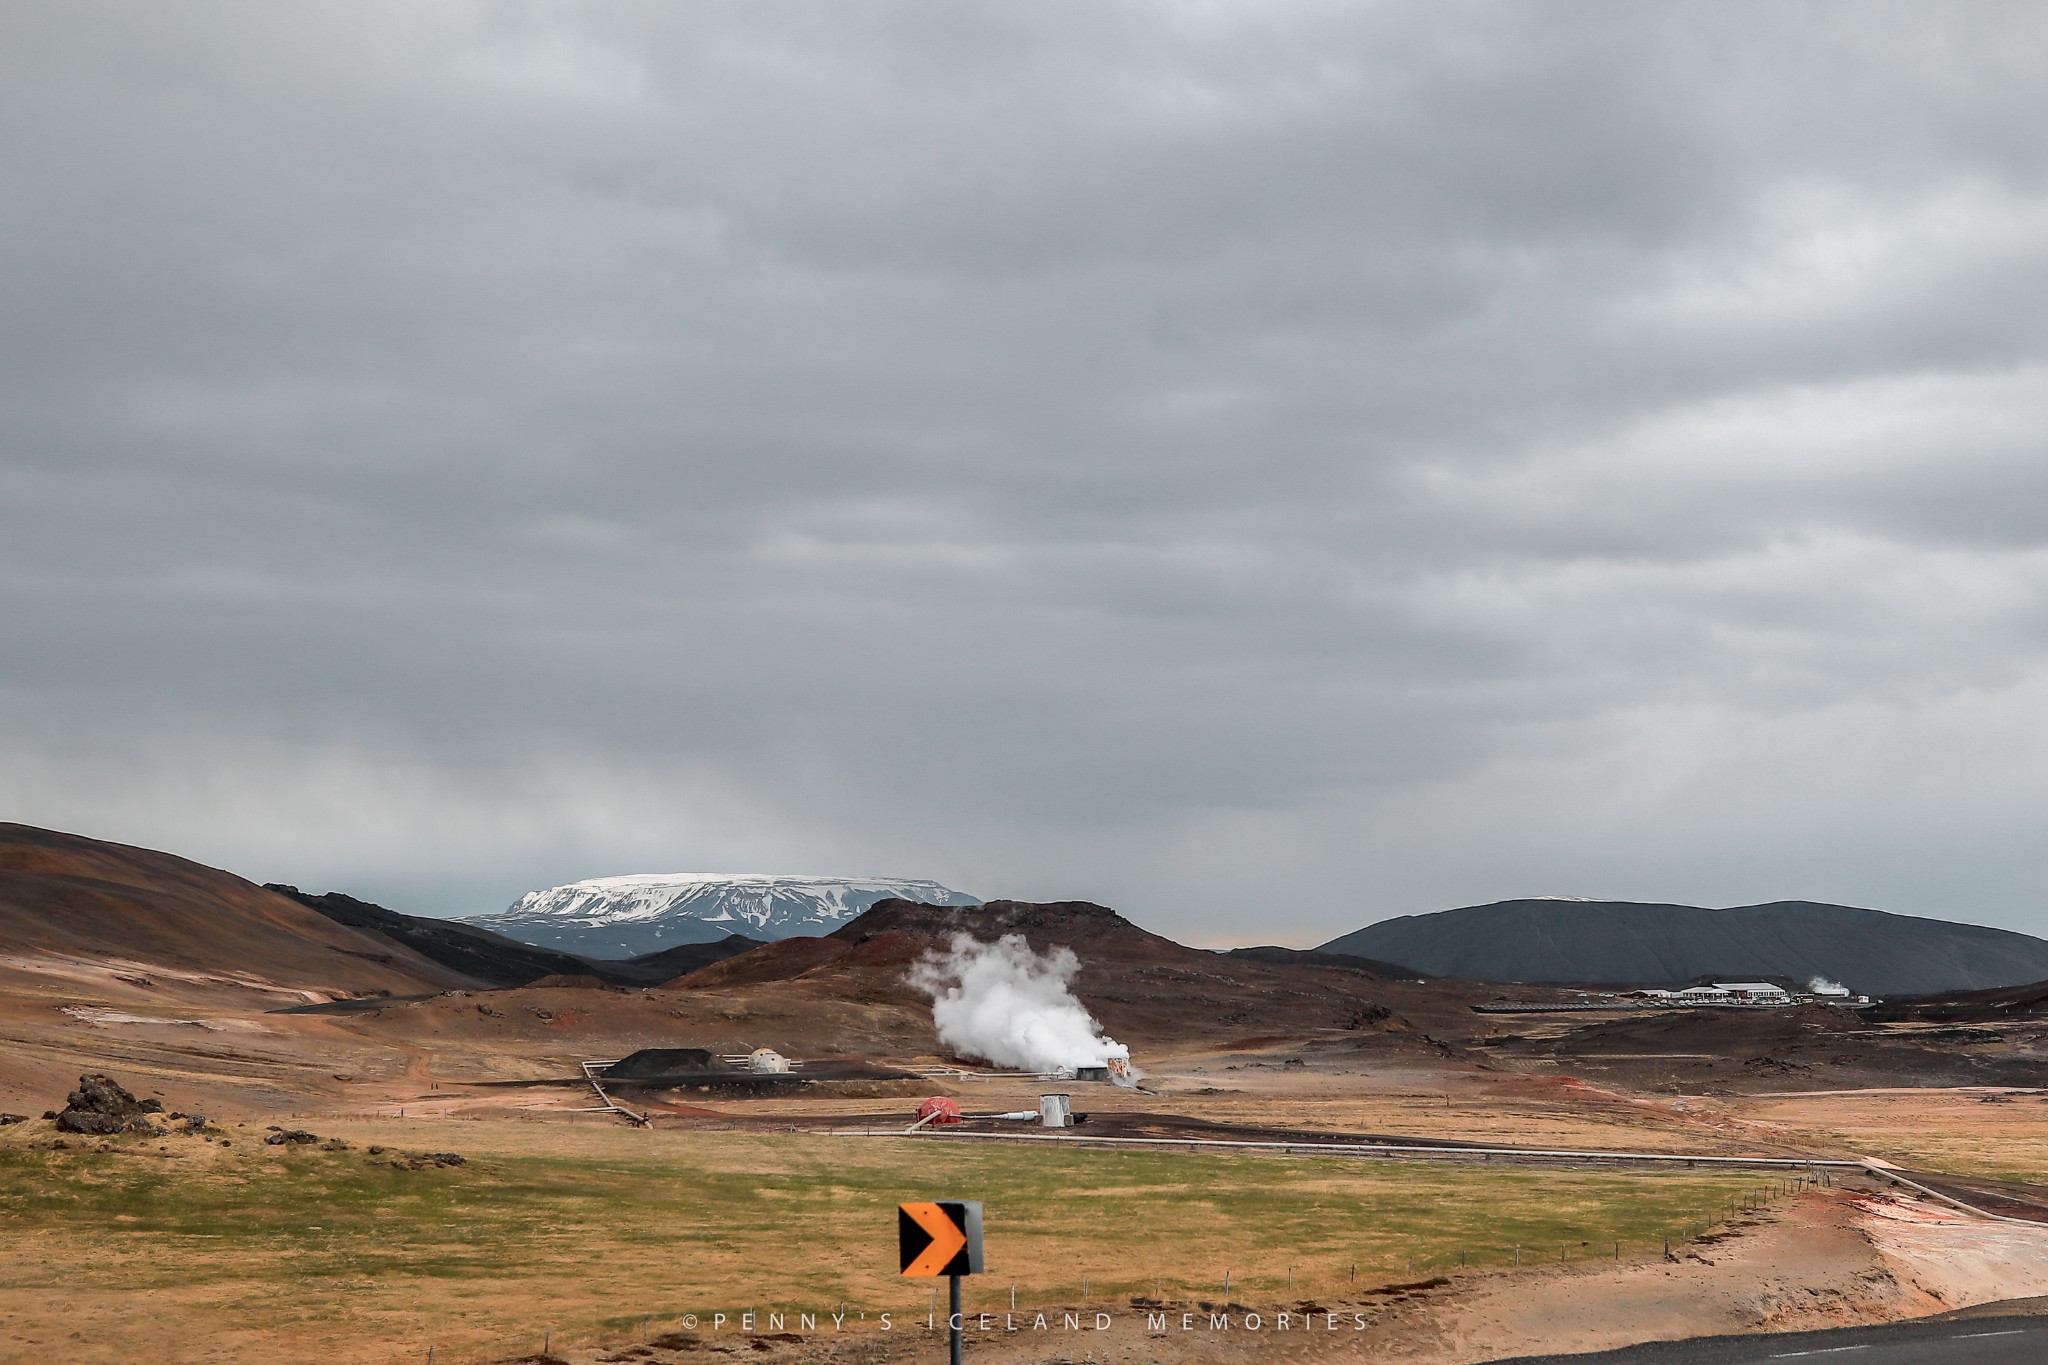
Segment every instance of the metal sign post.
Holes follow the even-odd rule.
[[[938,1201],[899,1204],[899,1233],[900,1275],[914,1277],[946,1276],[949,1280],[949,1308],[950,1358],[952,1365],[961,1365],[963,1350],[962,1276],[983,1272],[982,1227],[982,1204],[977,1201]]]
[[[949,1334],[950,1338],[949,1357],[950,1365],[962,1365],[964,1346],[964,1317],[962,1303],[962,1276],[955,1274],[949,1276],[950,1289]]]

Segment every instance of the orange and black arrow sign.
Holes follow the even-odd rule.
[[[982,1232],[982,1204],[977,1201],[937,1201],[899,1204],[899,1244],[902,1276],[936,1277],[981,1273],[983,1269]]]

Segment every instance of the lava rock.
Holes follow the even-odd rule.
[[[92,1074],[80,1077],[79,1088],[67,1096],[67,1108],[56,1116],[56,1124],[61,1131],[83,1134],[108,1135],[129,1132],[152,1134],[157,1131],[145,1115],[163,1112],[162,1103],[154,1099],[139,1100],[104,1074]]]
[[[268,1134],[263,1140],[266,1145],[278,1146],[293,1145],[310,1145],[319,1143],[320,1139],[313,1133],[303,1130],[280,1130]]]

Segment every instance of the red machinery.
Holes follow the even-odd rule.
[[[963,1116],[960,1107],[953,1099],[941,1096],[927,1099],[920,1104],[916,1111],[918,1126],[947,1126],[961,1124]]]

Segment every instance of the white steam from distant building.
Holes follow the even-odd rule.
[[[1850,994],[1848,988],[1840,983],[1821,976],[1816,976],[1807,983],[1807,990],[1810,994],[1826,996],[1846,996]]]
[[[1104,1035],[1099,1025],[1068,988],[1081,963],[1069,947],[1059,946],[1040,956],[1021,935],[1009,934],[994,942],[981,942],[964,933],[954,935],[946,953],[930,952],[910,969],[910,983],[933,998],[933,1018],[941,1041],[959,1053],[1026,1070],[1107,1066],[1113,1059],[1128,1063],[1129,1049]]]

